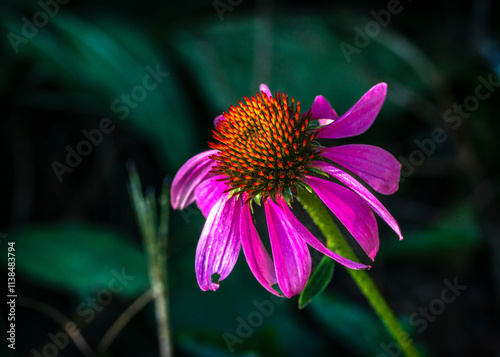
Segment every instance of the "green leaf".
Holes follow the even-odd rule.
[[[311,310],[315,318],[325,326],[327,332],[348,349],[357,354],[363,356],[375,356],[383,352],[381,345],[383,343],[389,343],[394,340],[387,331],[385,327],[377,318],[374,313],[356,303],[324,294],[315,299],[311,304]]]
[[[65,223],[61,224],[48,224],[41,226],[29,228],[10,235],[11,241],[15,242],[16,270],[39,284],[46,284],[58,289],[68,289],[81,294],[87,294],[98,289],[112,287],[120,290],[119,294],[131,297],[135,296],[147,289],[149,284],[146,262],[141,247],[133,244],[125,237],[102,227],[78,223]],[[0,259],[5,261],[7,254]]]
[[[310,278],[301,294],[300,294],[298,303],[300,310],[304,308],[310,303],[313,298],[322,293],[331,280],[334,272],[335,264],[331,258],[324,256]]]

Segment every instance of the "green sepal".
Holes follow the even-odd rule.
[[[293,197],[293,193],[291,188],[289,187],[285,187],[284,189],[283,187],[282,195],[285,200],[290,207],[292,202]]]
[[[329,177],[329,174],[324,172],[324,171],[318,169],[312,168],[307,169],[311,172],[313,172],[319,175],[326,176],[324,177]]]
[[[259,193],[253,197],[253,202],[254,200],[256,204],[260,206],[261,206],[262,200],[262,193]]]
[[[311,187],[309,185],[302,181],[303,182],[298,182],[297,185],[299,187],[302,189],[303,189],[309,192],[309,193],[313,193],[313,191]]]
[[[228,198],[232,198],[233,196],[241,193],[241,188],[236,188],[230,191],[229,192]]]

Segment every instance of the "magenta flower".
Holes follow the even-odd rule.
[[[343,138],[363,134],[374,121],[385,99],[387,85],[381,82],[369,90],[347,113],[339,117],[326,99],[318,95],[307,114],[300,115],[300,103],[279,92],[273,96],[266,85],[260,85],[260,93],[234,106],[214,120],[213,136],[217,143],[209,143],[212,149],[194,156],[183,165],[174,178],[171,190],[172,207],[182,209],[194,201],[207,219],[197,246],[195,264],[197,280],[202,290],[217,290],[220,282],[228,276],[235,264],[241,249],[254,276],[266,289],[276,295],[282,295],[272,287],[277,283],[284,296],[290,297],[302,291],[310,275],[311,261],[308,245],[351,269],[365,269],[371,267],[342,257],[330,250],[307,230],[292,212],[291,205],[298,187],[312,189],[338,218],[372,260],[378,251],[379,241],[375,212],[403,239],[397,222],[373,194],[349,173],[357,175],[376,191],[383,194],[393,194],[398,188],[401,165],[390,153],[378,147],[356,144],[322,148],[315,140]],[[252,201],[264,207],[273,259],[267,251],[254,226],[251,207]],[[328,177],[336,179],[341,184],[330,181]]]

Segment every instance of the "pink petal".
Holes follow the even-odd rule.
[[[266,93],[268,97],[272,97],[272,94],[270,90],[266,84],[261,84],[259,88],[260,92],[262,92]]]
[[[373,194],[350,175],[343,171],[327,163],[316,161],[311,164],[317,168],[325,172],[330,174],[342,182],[364,199],[369,206],[397,233],[400,238],[400,240],[403,239],[399,226],[394,218]]]
[[[174,209],[183,209],[195,200],[194,192],[196,188],[203,180],[209,176],[209,172],[214,164],[214,161],[210,159],[210,156],[217,154],[218,150],[209,150],[198,154],[189,159],[180,169],[176,174],[173,180],[171,188],[171,204]]]
[[[213,121],[214,127],[216,128],[219,122],[219,121],[224,120],[225,120],[223,116],[224,115],[220,115],[216,117],[215,117]]]
[[[275,295],[282,296],[282,295],[272,288],[272,285],[278,284],[273,262],[270,256],[262,242],[258,234],[252,221],[252,217],[249,204],[244,204],[243,206],[240,224],[240,230],[242,247],[248,264],[253,274],[262,285],[262,286]]]
[[[364,201],[356,194],[350,190],[338,184],[322,179],[314,177],[302,178],[318,195],[321,199],[339,219],[360,245],[365,252],[373,261],[378,250],[379,246],[379,238],[378,234],[377,223],[372,211]]]
[[[326,125],[338,119],[339,118],[337,114],[330,104],[322,95],[318,95],[315,99],[311,108],[311,116],[312,120],[318,120],[320,125]]]
[[[241,201],[233,198],[228,198],[228,195],[223,195],[216,203],[207,218],[199,240],[196,252],[195,267],[198,283],[201,289],[205,291],[209,289],[214,291],[219,288],[219,283],[212,281],[212,274],[220,274],[219,282],[226,278],[232,270],[237,260],[241,246],[239,230],[242,206]]]
[[[368,269],[372,267],[363,264],[352,261],[339,255],[335,253],[330,250],[305,228],[302,224],[293,214],[290,210],[283,198],[278,201],[284,213],[284,218],[292,228],[293,231],[298,233],[299,237],[312,247],[333,259],[339,263],[349,268],[357,270],[364,269]]]
[[[279,286],[284,295],[289,298],[301,292],[308,280],[311,269],[311,260],[307,245],[290,223],[286,218],[281,208],[274,203],[270,198],[264,204],[271,245],[275,266],[276,274]]]
[[[212,209],[223,194],[223,192],[229,188],[224,181],[217,181],[228,177],[221,175],[216,175],[218,176],[213,176],[206,179],[198,185],[195,191],[195,197],[198,208],[199,208],[204,216],[207,217]]]
[[[398,190],[401,166],[399,162],[393,155],[381,148],[374,146],[358,144],[347,145],[328,148],[321,148],[322,152],[322,156],[339,164],[351,171],[369,184],[374,189],[378,192],[384,194],[392,194]]]
[[[380,110],[385,99],[387,87],[387,83],[379,83],[370,89],[351,109],[338,119],[321,129],[317,137],[330,139],[347,137],[359,135],[366,131],[372,124]]]

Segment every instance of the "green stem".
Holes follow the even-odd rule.
[[[346,269],[349,273],[389,331],[404,353],[409,357],[418,357],[419,355],[407,333],[403,330],[399,322],[369,275],[366,271],[360,270]],[[304,190],[300,190],[299,195],[299,200],[323,234],[327,240],[327,246],[333,251],[342,256],[351,260],[359,261],[335,223],[331,215],[317,195]]]
[[[139,177],[135,169],[132,165],[129,167],[130,183],[130,192],[139,226],[148,257],[149,273],[154,298],[158,335],[160,357],[168,357],[172,356],[172,352],[171,335],[169,325],[169,308],[168,301],[169,295],[167,277],[167,246],[168,224],[169,202],[169,188],[167,183],[164,183],[159,201],[160,205],[160,211],[157,215],[157,205],[154,192],[150,190],[144,198],[142,193],[142,189]]]

